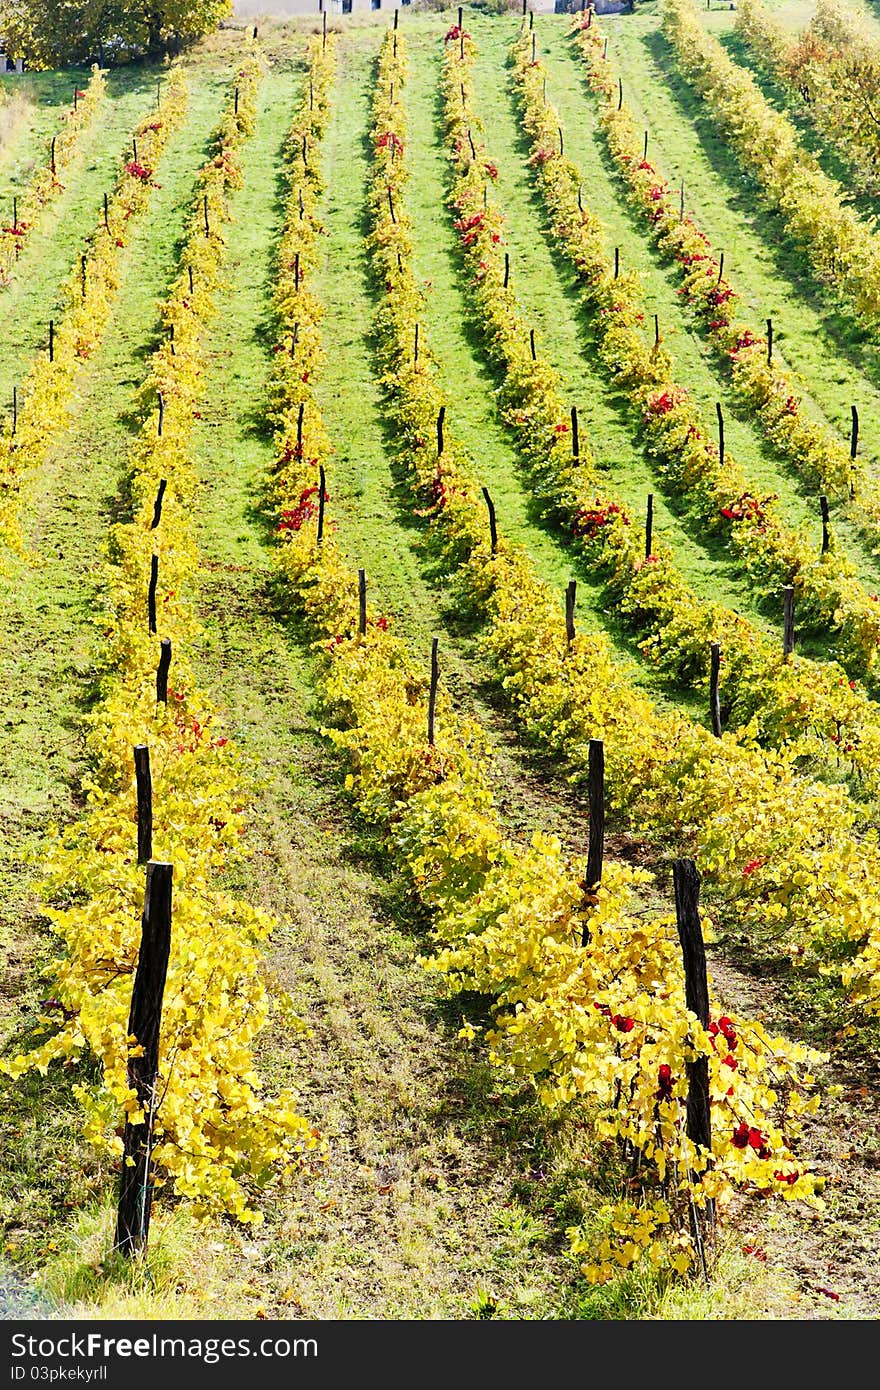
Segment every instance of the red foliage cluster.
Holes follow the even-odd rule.
[[[316,515],[318,504],[317,495],[319,491],[319,485],[313,485],[303,490],[296,508],[282,511],[280,521],[277,528],[278,532],[291,531],[299,531],[304,523]],[[324,498],[328,501],[328,495],[325,490]]]
[[[760,1129],[750,1126],[745,1122],[741,1122],[732,1133],[732,1142],[735,1147],[742,1149],[749,1147],[753,1148],[761,1159],[770,1158],[771,1152]]]
[[[721,515],[731,521],[747,520],[756,524],[760,530],[766,522],[766,515],[765,504],[769,499],[760,500],[748,493],[744,493],[731,505],[720,509]]]
[[[461,235],[462,245],[471,247],[477,239],[478,234],[483,225],[484,213],[477,213],[467,217],[454,220],[454,227]]]
[[[670,1065],[665,1063],[660,1065],[658,1072],[658,1088],[655,1094],[657,1099],[661,1101],[668,1101],[672,1099],[673,1095],[673,1085]]]
[[[145,183],[150,181],[153,172],[150,167],[139,162],[131,159],[125,166],[125,172],[131,177],[139,180]]]
[[[683,391],[679,389],[671,389],[657,394],[648,400],[647,407],[649,414],[656,416],[661,416],[670,412],[674,407],[680,403],[684,395]]]
[[[376,144],[378,149],[390,148],[395,151],[402,152],[403,148],[403,142],[396,133],[392,131],[388,131],[381,135],[377,140]]]
[[[604,504],[597,498],[594,508],[580,510],[575,519],[574,526],[575,533],[591,539],[595,538],[604,527],[610,523],[615,515],[619,515],[624,525],[630,524],[629,519],[623,511],[619,504],[613,502]]]

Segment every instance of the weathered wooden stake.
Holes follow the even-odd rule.
[[[767,362],[768,368],[772,363],[773,341],[773,323],[772,318],[767,318],[766,322],[767,326]]]
[[[785,586],[783,590],[784,610],[783,645],[783,655],[787,657],[793,653],[795,640],[794,611],[794,586]]]
[[[578,208],[582,215],[583,213],[582,188],[580,184],[578,187]]]
[[[505,251],[504,260],[504,269],[503,288],[507,289],[509,281],[509,274],[510,268],[509,253]]]
[[[74,87],[73,96],[73,109],[75,113],[78,109],[78,91],[76,87]]]
[[[685,182],[682,178],[680,192],[680,222],[684,220],[685,196]]]
[[[467,133],[472,161],[476,162],[476,151],[470,128],[468,128]]]
[[[603,59],[607,59],[607,54],[608,38],[606,37],[604,41],[603,49],[603,53],[602,55]]]
[[[431,670],[428,705],[428,724],[427,733],[429,746],[434,746],[435,721],[436,699],[439,675],[438,654],[438,638],[434,636],[432,640],[431,655]]]
[[[239,107],[239,88],[236,86],[234,90],[234,114],[237,115]]]
[[[709,1025],[709,997],[705,949],[699,911],[700,877],[693,859],[678,859],[673,861],[673,873],[677,927],[683,958],[687,1009],[696,1015],[705,1030]],[[708,1058],[704,1056],[686,1064],[689,1084],[686,1106],[686,1132],[691,1142],[711,1152],[711,1119]]]
[[[188,265],[188,272],[189,290],[191,296],[194,292],[194,275],[192,266]]]
[[[103,196],[104,218],[104,223],[105,229],[109,234],[109,205],[108,194],[105,192]]]
[[[388,200],[390,215],[393,223],[396,224],[396,217],[391,186],[389,185],[387,190],[388,194]]]
[[[297,420],[297,448],[298,454],[301,458],[303,445],[303,429],[305,402],[300,402],[298,407]]]
[[[647,162],[648,140],[648,130],[644,130],[644,134],[643,157],[643,162]]]
[[[81,256],[81,295],[84,300],[87,293],[87,256],[85,252]]]
[[[114,1248],[127,1257],[144,1254],[147,1247],[152,1198],[151,1159],[153,1121],[157,1099],[158,1058],[163,996],[170,951],[173,865],[154,861],[146,865],[146,883],[139,954],[132,995],[127,1034],[135,1038],[140,1055],[129,1057],[127,1068],[128,1084],[136,1094],[144,1119],[138,1123],[126,1122],[123,1138],[123,1153]]]
[[[138,153],[137,142],[135,137],[132,138],[133,152],[133,161],[136,165],[139,162],[138,157]]]
[[[436,423],[437,447],[438,457],[442,455],[444,451],[444,425],[446,410],[445,405],[441,405],[438,411]]]
[[[15,435],[17,431],[18,403],[18,390],[17,386],[13,386],[13,413],[12,434]]]
[[[323,539],[325,501],[326,491],[325,469],[323,465],[319,465],[319,484],[318,507],[317,534],[317,543],[321,543]]]
[[[653,531],[653,493],[647,495],[646,521],[645,540],[645,558],[647,559],[652,553]]]
[[[574,618],[576,597],[576,579],[571,579],[567,586],[565,600],[565,617],[566,637],[569,645],[573,642],[576,634]]]
[[[303,164],[305,169],[308,169],[308,141],[307,132],[304,132],[302,139],[302,151],[301,149]],[[392,92],[392,101],[393,99],[393,90]]]
[[[13,196],[13,230],[17,232],[18,226],[17,201],[17,196]]]
[[[51,153],[50,157],[52,174],[55,175],[56,173],[55,149],[56,143],[56,138],[54,135],[51,142]]]
[[[159,481],[156,498],[154,504],[154,511],[150,529],[156,529],[161,519],[162,507],[163,500],[167,485],[167,480],[163,478]]]
[[[210,227],[209,206],[208,195],[205,193],[203,201],[204,224],[206,237],[210,237]]]
[[[723,469],[725,458],[724,421],[722,407],[720,402],[716,402],[716,413],[718,425],[718,436],[719,466]]]
[[[419,344],[420,326],[417,321],[414,328],[414,363],[418,363],[419,355]]]
[[[157,392],[158,408],[158,418],[157,437],[161,437],[163,433],[164,413],[164,399],[161,392]]]
[[[854,462],[857,456],[857,452],[859,435],[859,417],[857,407],[854,405],[851,406],[851,429],[850,452],[850,459]]]
[[[483,485],[482,490],[487,507],[489,519],[491,553],[495,555],[497,548],[497,527],[495,510],[493,502],[487,487]]]
[[[529,30],[533,32],[534,26],[534,12],[531,10],[529,10]]]
[[[827,495],[820,495],[819,499],[822,524],[822,538],[821,553],[824,554],[828,551],[830,542],[829,523],[829,507]]]
[[[719,264],[718,279],[717,283],[720,284],[722,279],[724,266],[724,250],[721,251]]]
[[[534,66],[536,62],[536,35],[532,32],[531,57],[531,61]],[[532,14],[530,11],[530,18],[533,18]]]
[[[572,456],[575,463],[579,463],[579,436],[577,406],[573,405],[570,412],[571,420],[572,442]]]
[[[562,127],[558,126],[559,144],[559,154],[561,158],[564,154],[564,136]]]
[[[299,322],[295,321],[291,341],[290,353],[292,358],[295,357],[296,348],[298,343],[299,329]]]
[[[300,284],[300,253],[298,250],[295,254],[294,263],[294,275],[295,291],[298,292]]]
[[[722,730],[721,721],[719,686],[720,666],[720,645],[717,641],[710,644],[710,712],[712,732],[717,737],[721,737]]]
[[[326,11],[323,12],[322,31],[322,48],[326,48],[327,28],[327,16]],[[396,27],[397,12],[395,10],[395,29]]]
[[[49,339],[48,350],[50,363],[54,361],[54,320],[49,320]]]
[[[167,704],[167,691],[168,675],[171,662],[172,652],[171,639],[163,638],[160,643],[160,658],[157,670],[157,703],[162,702]]]
[[[398,10],[395,10],[394,13],[393,25],[393,29],[396,31],[398,27],[398,20],[399,14]]]
[[[535,331],[533,326],[530,330],[530,346],[531,358],[534,362],[536,359],[536,350]]]
[[[603,864],[605,825],[604,741],[592,738],[589,742],[588,769],[589,833],[587,866],[584,889],[587,894],[594,895],[601,882]],[[582,935],[582,946],[588,946],[590,939],[589,927],[585,924]]]
[[[148,591],[148,629],[151,634],[157,633],[156,612],[156,591],[158,580],[158,555],[154,553],[151,557],[151,570]]]
[[[618,83],[619,91],[618,110],[622,110],[623,100],[623,86],[622,77],[618,77]]]
[[[654,321],[655,333],[654,346],[656,350],[659,346],[660,339],[659,322],[659,318],[658,314],[654,314]]]
[[[365,569],[361,568],[358,572],[359,623],[358,628],[360,636],[365,636],[366,632],[366,616],[367,612],[366,601],[366,574]]]
[[[620,248],[616,245],[614,253],[614,279],[617,279],[619,275],[620,255]]]
[[[143,744],[134,747],[134,760],[136,780],[137,810],[137,863],[142,866],[152,859],[152,788],[148,745]]]

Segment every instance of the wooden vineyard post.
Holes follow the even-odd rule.
[[[18,232],[18,214],[17,209],[18,201],[16,195],[13,198],[13,231]]]
[[[239,102],[239,88],[237,85],[234,90],[234,115],[238,116]]]
[[[389,184],[387,192],[390,216],[391,216],[392,223],[396,224],[396,216],[393,199],[392,189]]]
[[[718,279],[717,283],[720,284],[722,279],[724,266],[724,252],[722,249],[720,256],[719,266]]]
[[[88,285],[88,265],[86,253],[82,253],[80,260],[81,280],[81,295],[84,300],[86,298]]]
[[[654,347],[655,351],[659,348],[660,340],[659,319],[659,315],[655,313],[654,316],[654,326],[655,330],[654,343]]]
[[[643,159],[643,162],[647,162],[648,142],[648,137],[649,133],[646,129],[644,132]]]
[[[530,352],[532,361],[536,361],[536,351],[535,332],[534,327],[530,327]]]
[[[164,415],[164,399],[161,392],[157,392],[158,410],[158,417],[157,436],[161,437],[163,433]]]
[[[103,196],[104,218],[104,224],[105,230],[109,233],[110,228],[109,225],[109,200],[106,191]]]
[[[679,219],[682,223],[684,219],[685,199],[685,181],[682,179],[680,191],[680,214]]]
[[[295,290],[298,294],[300,286],[300,253],[297,251],[294,258],[294,282]]]
[[[323,11],[322,24],[322,48],[326,48],[327,28],[327,16],[326,11]],[[395,10],[395,29],[397,26],[396,24],[397,14]]]
[[[579,463],[579,439],[578,416],[576,405],[572,405],[570,415],[571,420],[572,442],[572,457],[575,464]]]
[[[720,668],[720,646],[719,642],[712,642],[710,648],[710,712],[712,731],[715,736],[720,738],[722,733],[720,706],[719,684]]]
[[[623,86],[622,77],[618,77],[618,84],[619,93],[618,102],[618,111],[622,110],[623,100]]]
[[[437,442],[437,449],[438,457],[442,456],[444,449],[444,425],[446,409],[445,405],[441,405],[438,411],[436,424]]]
[[[536,36],[534,32],[532,32],[531,53],[531,60],[533,67],[536,62]],[[530,20],[534,18],[530,10]]]
[[[558,126],[559,148],[559,154],[561,158],[564,154],[564,136],[562,127]]]
[[[482,490],[487,507],[489,520],[491,553],[495,555],[497,548],[497,526],[495,510],[493,501],[487,487],[483,485]]]
[[[571,579],[567,586],[565,600],[565,617],[566,637],[569,647],[574,640],[576,633],[574,617],[576,597],[576,579]]]
[[[51,142],[50,161],[51,171],[54,176],[56,173],[56,161],[55,156],[56,138],[54,135]]]
[[[855,498],[855,478],[854,473],[857,454],[859,434],[859,419],[857,407],[852,404],[851,409],[850,472],[850,496],[851,500]]]
[[[653,535],[653,493],[647,495],[646,519],[645,542],[645,559],[647,560],[652,553]]]
[[[132,138],[133,157],[133,161],[136,165],[138,162],[138,150],[136,137]]]
[[[582,185],[578,184],[578,207],[579,211],[583,216],[583,212]]]
[[[323,465],[319,465],[319,485],[318,508],[317,535],[317,543],[321,544],[323,539],[324,521],[324,515],[326,491],[325,470]]]
[[[194,292],[194,275],[192,265],[187,266],[188,272],[189,292],[191,296]]]
[[[299,220],[304,220],[304,201],[302,187],[300,187],[298,191],[298,202]]]
[[[205,237],[210,237],[210,227],[209,204],[207,192],[203,198],[203,210],[205,233]]]
[[[300,401],[298,408],[297,417],[297,440],[296,445],[299,456],[302,456],[303,440],[303,430],[305,403]]]
[[[167,704],[168,673],[170,668],[172,652],[171,639],[165,638],[160,641],[160,660],[157,668],[156,687],[157,704],[161,702]]]
[[[830,542],[829,523],[829,507],[827,495],[820,495],[819,499],[822,524],[822,536],[821,553],[824,554],[828,551]]]
[[[795,640],[794,611],[794,586],[787,586],[783,588],[784,610],[783,645],[783,654],[786,658],[793,653]]]
[[[48,350],[50,363],[54,361],[54,320],[49,320],[49,343]]]
[[[151,571],[148,592],[148,629],[151,634],[155,634],[157,630],[156,617],[156,591],[158,579],[158,556],[154,553],[151,557]]]
[[[704,1029],[709,1028],[709,998],[705,949],[699,911],[700,877],[693,859],[682,858],[673,861],[673,874],[677,928],[682,951],[685,979],[686,1006],[697,1018]],[[705,1055],[685,1064],[688,1077],[688,1092],[686,1104],[686,1133],[691,1142],[711,1155],[711,1105],[708,1059]],[[700,1254],[704,1275],[706,1271],[705,1254],[696,1208],[692,1201],[691,1208],[693,1232]],[[707,1209],[711,1215],[714,1206],[710,1201]]]
[[[614,277],[615,281],[619,277],[620,261],[620,247],[616,245],[614,253]]]
[[[366,636],[366,573],[364,568],[358,569],[358,592],[359,610],[358,631],[361,636]]]
[[[772,364],[773,342],[773,322],[771,317],[766,320],[767,328],[767,363],[768,367]]]
[[[721,403],[716,401],[716,411],[718,426],[718,441],[719,465],[723,470],[725,459],[724,419]]]
[[[148,745],[143,744],[134,747],[134,760],[136,780],[137,810],[137,863],[142,866],[152,859],[152,790],[149,751]]]
[[[146,865],[146,884],[140,945],[127,1032],[136,1039],[141,1055],[128,1058],[128,1084],[135,1093],[144,1117],[139,1123],[126,1122],[123,1139],[123,1153],[114,1249],[129,1257],[144,1253],[147,1247],[152,1195],[150,1166],[154,1119],[157,1100],[158,1057],[163,997],[170,951],[173,865],[169,863],[151,862]]]
[[[605,818],[604,753],[604,741],[592,738],[589,742],[588,771],[589,833],[587,868],[584,890],[588,898],[593,898],[601,882],[604,850]],[[582,934],[582,946],[586,947],[590,940],[589,927],[585,923]]]
[[[431,670],[429,691],[427,736],[429,746],[434,747],[436,699],[439,675],[438,654],[439,639],[435,636],[432,640],[431,657]]]
[[[509,253],[505,250],[504,257],[504,267],[503,288],[507,290],[509,282],[510,264]]]
[[[153,530],[157,528],[161,519],[162,507],[163,500],[167,485],[167,480],[163,478],[159,481],[156,498],[154,504],[154,511],[150,529]]]
[[[17,431],[18,407],[18,390],[17,386],[13,386],[13,411],[12,434],[15,435]]]
[[[414,327],[414,364],[417,364],[419,359],[419,343],[420,327],[417,321]]]

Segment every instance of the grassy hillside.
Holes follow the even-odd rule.
[[[463,1022],[489,1020],[486,997],[448,997],[419,959],[431,949],[429,913],[346,792],[347,764],[321,732],[330,715],[318,696],[321,656],[279,577],[269,484],[277,458],[266,394],[279,345],[275,290],[284,217],[286,135],[305,90],[304,50],[313,21],[261,24],[267,67],[223,238],[223,267],[205,332],[190,450],[198,481],[191,517],[199,561],[192,591],[180,599],[199,626],[190,660],[240,754],[247,797],[246,857],[217,872],[221,886],[274,916],[263,971],[276,1010],[257,1047],[257,1065],[269,1094],[287,1086],[327,1142],[327,1156],[256,1201],[262,1225],[198,1224],[184,1201],[158,1201],[148,1275],[109,1256],[118,1168],[84,1141],[76,1082],[97,1072],[94,1060],[3,1083],[0,1286],[10,1305],[52,1316],[342,1318],[865,1319],[878,1316],[877,1022],[850,1008],[818,971],[793,972],[784,949],[740,940],[733,929],[709,953],[719,1005],[828,1050],[822,1110],[799,1141],[827,1179],[825,1216],[742,1197],[728,1217],[709,1283],[626,1273],[595,1287],[568,1248],[566,1231],[616,1200],[622,1169],[608,1143],[583,1151],[588,1119],[576,1102],[548,1112],[530,1084],[460,1035]],[[149,206],[122,258],[119,293],[103,343],[78,369],[72,415],[21,496],[26,556],[4,555],[0,579],[6,701],[0,755],[0,933],[8,961],[0,990],[6,1057],[34,1044],[52,984],[39,974],[53,947],[38,887],[50,829],[82,815],[92,775],[85,743],[103,634],[99,616],[109,527],[131,518],[126,459],[155,402],[139,393],[163,330],[158,308],[172,290],[197,179],[242,49],[244,30],[225,29],[183,59],[190,90],[187,118],[166,149]],[[472,620],[460,611],[460,577],[438,561],[427,518],[413,504],[378,363],[376,317],[383,298],[367,253],[371,104],[385,15],[335,19],[339,64],[322,151],[321,257],[309,286],[322,305],[323,359],[313,388],[330,436],[329,509],[345,561],[366,570],[370,597],[427,670],[432,636],[439,636],[442,677],[457,717],[477,719],[491,740],[491,780],[501,828],[518,847],[543,830],[580,855],[589,837],[587,800],[519,724]],[[579,629],[607,637],[616,666],[664,710],[709,723],[705,697],[660,676],[561,527],[541,517],[515,437],[497,407],[502,378],[486,354],[453,224],[439,90],[444,38],[456,10],[402,15],[409,52],[407,201],[428,340],[453,430],[494,498],[500,528],[559,599],[577,576]],[[759,324],[772,315],[779,349],[813,417],[846,439],[851,404],[858,402],[865,460],[880,464],[878,347],[804,278],[801,264],[679,74],[651,0],[633,15],[602,22],[658,168],[686,188],[688,210],[719,249]],[[656,528],[693,593],[743,613],[766,635],[779,627],[767,595],[682,499],[664,493],[635,412],[602,371],[583,297],[552,236],[538,197],[513,92],[508,54],[520,17],[468,11],[465,25],[477,44],[475,103],[497,178],[518,301],[572,404],[606,485],[640,518],[652,492]],[[787,520],[819,541],[817,502],[735,402],[729,383],[627,199],[598,128],[597,109],[561,16],[536,17],[537,48],[588,198],[627,268],[637,269],[677,369],[711,430],[716,400],[724,405],[728,446],[762,491],[778,495]],[[59,289],[96,224],[136,122],[155,100],[157,73],[145,67],[111,76],[107,102],[5,291],[7,350],[0,363],[1,403],[45,344]],[[35,104],[0,148],[0,201],[39,154],[72,78],[66,73],[31,78]],[[608,856],[653,870],[643,913],[671,912],[670,860],[687,849],[627,829],[610,807]],[[880,550],[841,519],[837,538],[865,587],[880,588]],[[726,37],[733,17],[716,8],[704,22]],[[813,632],[809,654],[822,658],[832,639]],[[808,6],[779,9],[796,28]]]

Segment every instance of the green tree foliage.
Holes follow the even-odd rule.
[[[232,0],[0,0],[0,30],[7,55],[23,57],[31,68],[46,68],[76,64],[119,51],[159,57],[173,39],[190,40],[211,31],[232,12]]]

